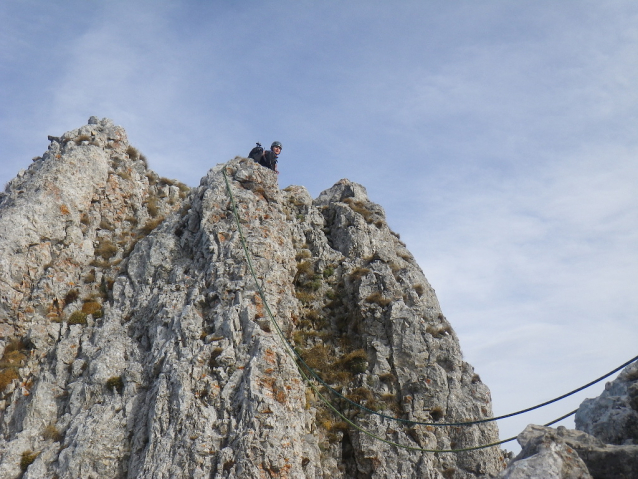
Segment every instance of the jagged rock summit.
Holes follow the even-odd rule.
[[[492,416],[489,390],[462,357],[457,337],[441,311],[433,290],[404,244],[387,226],[383,209],[369,200],[363,187],[344,179],[313,200],[303,186],[279,189],[275,173],[241,157],[212,168],[195,189],[157,175],[148,169],[145,158],[129,144],[124,129],[92,116],[87,125],[52,139],[50,149],[10,183],[0,197],[0,429],[0,478],[325,478],[395,478],[466,479],[495,476],[505,467],[502,452],[496,447],[454,454],[423,452],[418,449],[457,449],[495,442],[499,435],[493,423],[463,427],[438,427],[397,422],[374,414],[432,423],[474,420]],[[325,386],[309,387],[266,312],[270,307],[284,337],[327,383],[353,403],[332,394]],[[250,273],[223,173],[227,175],[238,206],[239,220],[266,303]],[[383,439],[410,447],[405,450],[364,434],[347,421]],[[327,396],[344,417],[335,414],[318,396]]]

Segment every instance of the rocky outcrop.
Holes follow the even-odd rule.
[[[530,479],[534,478],[553,479],[632,479],[638,477],[638,445],[615,446],[605,444],[598,439],[584,432],[560,427],[556,429],[540,426],[530,425],[517,438],[523,449],[501,475],[501,479]]]
[[[633,479],[638,477],[638,440],[636,395],[638,383],[638,363],[633,363],[625,368],[615,380],[606,384],[605,390],[598,398],[584,400],[576,414],[576,425],[579,430],[568,430],[563,427],[553,428],[531,425],[517,437],[523,449],[499,477],[503,479],[532,479],[536,478],[553,479],[591,478],[596,479]]]
[[[491,416],[490,392],[462,357],[456,335],[440,309],[433,290],[400,238],[388,228],[383,209],[369,200],[363,187],[343,179],[313,201],[303,186],[279,190],[275,173],[241,157],[213,168],[189,194],[182,184],[159,178],[147,168],[144,157],[129,145],[124,131],[107,120],[91,119],[88,125],[53,139],[48,152],[10,183],[0,199],[0,267],[2,362],[0,369],[0,476],[29,478],[212,477],[474,478],[493,476],[505,466],[499,448],[435,454],[420,449],[461,449],[498,440],[495,424],[442,427],[397,422],[371,413],[430,423],[465,421]],[[306,362],[343,397],[333,395],[325,385],[309,388],[276,328]],[[228,175],[237,202],[242,230],[266,304],[251,276],[222,172]],[[407,446],[402,449],[365,434],[350,423],[387,441]],[[320,399],[328,396],[341,417]],[[273,311],[277,326],[270,321],[268,309]]]
[[[638,444],[638,361],[624,369],[614,381],[607,383],[603,392],[598,398],[585,400],[580,406],[575,417],[576,428],[592,435],[608,444]]]
[[[93,331],[98,331],[112,300],[112,289],[121,267],[139,239],[145,236],[169,214],[177,210],[188,189],[185,185],[159,177],[147,168],[145,157],[128,143],[125,131],[108,120],[100,121],[92,116],[88,125],[52,138],[48,151],[10,182],[0,197],[0,414],[2,420],[2,459],[0,477],[16,477],[32,460],[31,477],[51,477],[55,475],[42,465],[58,457],[68,423],[65,409],[75,401],[72,391],[77,378],[89,370],[86,353]]]
[[[592,479],[586,465],[573,448],[572,443],[579,441],[574,436],[575,431],[568,431],[561,426],[556,430],[547,427],[530,425],[519,435],[517,439],[522,448],[519,454],[499,477],[503,479],[529,479],[533,478],[554,479]],[[581,433],[581,437],[586,435]]]

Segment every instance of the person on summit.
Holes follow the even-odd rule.
[[[278,156],[282,150],[282,144],[278,141],[274,141],[271,145],[271,150],[265,151],[258,142],[256,147],[251,150],[249,157],[261,165],[274,171],[278,174],[277,164]]]

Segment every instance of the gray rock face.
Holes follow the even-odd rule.
[[[519,454],[499,477],[503,479],[530,479],[534,478],[553,479],[593,479],[587,467],[571,445],[569,440],[570,436],[566,429],[560,427],[556,430],[541,426],[530,425],[516,438],[523,449]]]
[[[553,479],[632,479],[638,477],[638,446],[632,445],[621,446],[605,444],[598,439],[584,432],[560,427],[556,429],[540,426],[530,425],[517,438],[523,449],[507,468],[499,477],[503,479],[530,479],[534,478]]]
[[[598,398],[585,400],[580,406],[575,417],[576,428],[586,432],[609,444],[638,444],[638,363],[633,363],[623,370],[615,380],[606,384],[605,390]]]
[[[386,224],[383,208],[369,201],[363,187],[344,179],[313,201],[304,187],[278,188],[276,174],[241,157],[212,169],[186,198],[186,187],[151,173],[139,153],[130,148],[124,130],[92,116],[87,126],[53,139],[49,151],[11,182],[0,198],[0,272],[2,360],[0,367],[0,477],[47,478],[224,478],[474,478],[495,476],[505,465],[497,447],[455,454],[422,452],[417,449],[459,449],[498,441],[496,425],[441,427],[405,424],[359,410],[353,402],[388,416],[431,423],[465,421],[491,416],[491,393],[462,357],[457,337],[440,310],[436,296],[410,253]],[[320,376],[353,403],[332,394],[325,385],[309,387],[266,312],[270,307],[283,336]],[[222,172],[228,173],[254,269],[266,299],[265,304],[249,270]],[[364,434],[348,421],[380,438],[412,448],[399,448]],[[344,416],[336,415],[319,397],[326,396]]]
[[[625,368],[615,380],[607,384],[603,393],[598,398],[584,400],[576,414],[576,425],[579,430],[568,430],[563,427],[556,429],[531,425],[517,438],[523,449],[499,477],[503,479],[568,478],[619,479],[634,479],[638,477],[638,416],[636,412],[638,408],[638,363],[633,363]]]

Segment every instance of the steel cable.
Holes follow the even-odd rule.
[[[309,366],[305,362],[296,349],[291,346],[273,315],[254,269],[240,222],[235,200],[224,166],[222,170],[242,245],[249,269],[253,278],[265,309],[283,344],[286,352],[293,360],[302,376],[325,405],[352,427],[360,432],[390,445],[410,450],[425,452],[461,452],[481,449],[501,445],[517,438],[513,437],[486,445],[460,449],[440,450],[434,450],[402,445],[385,439],[363,429],[341,413],[329,400],[325,398],[303,369],[307,370],[310,375],[331,392],[359,409],[386,419],[412,425],[435,426],[465,426],[490,422],[511,417],[535,410],[568,397],[606,378],[637,360],[637,356],[597,379],[568,393],[535,406],[505,415],[480,420],[449,423],[434,423],[410,420],[389,416],[370,409],[355,402],[344,396],[329,385]],[[577,409],[567,414],[544,425],[550,426],[574,414]]]

